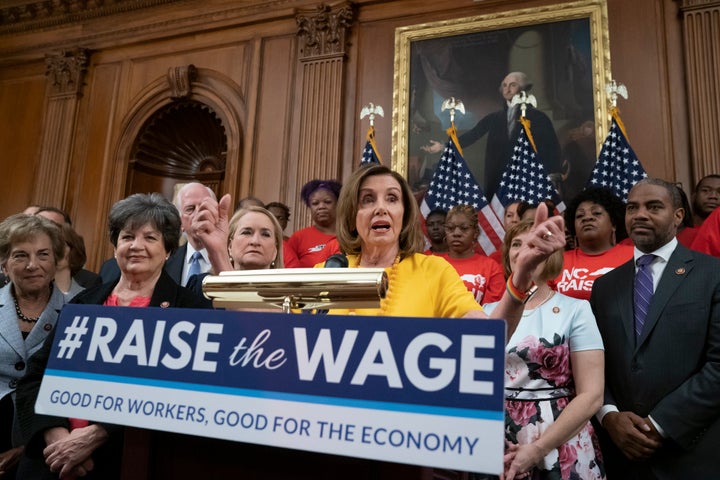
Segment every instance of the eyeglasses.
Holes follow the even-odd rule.
[[[473,225],[464,225],[444,224],[444,229],[447,233],[451,233],[458,229],[463,233],[467,232],[473,228]]]

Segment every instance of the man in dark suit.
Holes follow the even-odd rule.
[[[519,121],[521,112],[519,105],[511,106],[513,97],[523,91],[529,91],[533,86],[524,72],[509,72],[500,84],[499,91],[503,98],[502,108],[485,116],[471,129],[459,136],[458,140],[462,148],[468,147],[487,135],[484,163],[484,174],[478,181],[483,182],[481,186],[487,198],[491,199],[498,188],[503,172],[510,161],[522,127]],[[526,114],[531,126],[531,130],[540,159],[548,175],[561,171],[561,148],[552,122],[546,114],[528,104]],[[444,145],[432,140],[428,146],[422,147],[426,152],[435,153],[442,151]]]
[[[604,405],[596,416],[601,424],[601,444],[609,478],[668,479],[690,478],[701,479],[720,478],[720,462],[716,449],[720,442],[720,274],[720,260],[689,250],[677,242],[676,231],[683,218],[682,200],[673,185],[662,180],[645,179],[634,186],[629,194],[625,218],[627,230],[635,246],[634,259],[595,280],[590,301],[605,343],[606,375]]]

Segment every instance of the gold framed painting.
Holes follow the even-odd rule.
[[[552,128],[541,136],[555,135],[559,158],[545,159],[548,172],[564,198],[569,199],[582,189],[590,174],[607,131],[608,107],[604,88],[611,79],[606,0],[581,0],[576,1],[396,28],[395,45],[392,166],[396,170],[404,174],[419,198],[432,177],[447,138],[446,129],[450,126],[449,111],[441,111],[442,100],[452,97],[463,101],[465,115],[456,114],[455,122],[466,161],[489,199],[497,188],[499,166],[491,154],[499,150],[490,133],[477,135],[478,127],[492,116],[498,121],[503,110],[507,111],[507,102],[503,95],[502,85],[512,71],[525,74],[525,88],[536,97],[538,110],[550,120]],[[535,138],[537,144],[546,138]]]

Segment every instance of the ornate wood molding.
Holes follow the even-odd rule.
[[[339,175],[338,159],[341,152],[342,116],[346,53],[346,38],[349,34],[350,27],[354,19],[354,12],[350,3],[343,3],[333,7],[321,4],[311,13],[299,13],[296,18],[298,28],[299,60],[301,84],[298,161],[296,181],[296,191],[300,191],[303,185],[311,179],[336,179]],[[310,212],[305,209],[304,216],[305,225],[311,223]],[[296,215],[296,224],[303,215]]]
[[[0,32],[21,32],[56,26],[69,23],[86,21],[96,18],[169,3],[177,2],[179,0],[97,0],[93,1],[85,0],[32,0],[34,1],[16,2],[11,6],[0,9]]]
[[[676,0],[679,4],[679,9],[682,11],[699,8],[716,7],[720,6],[720,0]]]
[[[79,48],[75,50],[46,55],[46,72],[48,79],[46,94],[47,98],[42,137],[37,179],[32,197],[34,202],[41,205],[64,205],[69,169],[72,159],[79,101],[82,92],[83,78],[89,62],[89,53],[87,49]]]
[[[168,81],[170,88],[170,95],[172,99],[178,99],[188,97],[192,92],[192,82],[196,80],[198,75],[197,67],[191,64],[186,66],[174,67],[169,68],[168,73]]]
[[[320,4],[311,12],[300,12],[296,17],[298,29],[300,59],[306,59],[331,55],[344,55],[346,48],[346,36],[355,17],[351,3],[343,3],[335,6],[329,6],[325,4]]]
[[[85,73],[89,62],[89,53],[87,49],[79,48],[72,50],[64,50],[59,53],[46,55],[45,59],[46,69],[46,76],[48,76],[48,94],[50,97],[57,96],[64,96],[69,95],[73,96],[83,94],[81,93]]]

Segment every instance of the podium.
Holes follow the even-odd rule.
[[[129,427],[125,430],[122,470],[122,480],[207,480],[235,478],[273,480],[391,480],[467,480],[468,474],[464,472],[321,453]],[[378,307],[387,290],[387,276],[383,269],[292,269],[271,271],[227,272],[218,276],[207,276],[203,284],[204,292],[217,306],[235,308],[241,307],[260,308],[271,306],[290,314],[291,310],[334,307]]]
[[[125,434],[122,470],[122,480],[207,480],[240,478],[246,480],[262,479],[270,480],[370,480],[467,480],[469,474],[449,470],[370,460],[222,440],[133,428],[127,428]]]

